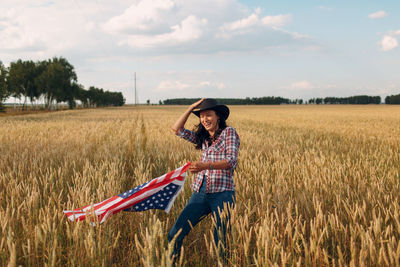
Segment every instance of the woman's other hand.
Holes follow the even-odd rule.
[[[196,161],[198,162],[192,162],[190,166],[189,167],[189,171],[193,173],[197,173],[206,169],[208,169],[208,163],[202,162]]]

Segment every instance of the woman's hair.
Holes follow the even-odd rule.
[[[202,149],[202,144],[207,141],[211,141],[211,137],[210,137],[209,133],[200,122],[199,124],[195,126],[194,131],[196,138],[195,143],[195,148],[198,149]],[[218,118],[218,130],[214,135],[213,140],[216,140],[222,131],[227,127],[225,119],[223,117],[218,111],[214,110]]]

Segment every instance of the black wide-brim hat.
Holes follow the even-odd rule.
[[[200,112],[206,110],[213,110],[219,113],[223,118],[225,121],[229,116],[230,111],[229,108],[225,105],[221,104],[217,104],[219,103],[214,99],[209,98],[205,99],[204,99],[202,103],[197,107],[195,111],[191,111],[197,116],[200,117]]]

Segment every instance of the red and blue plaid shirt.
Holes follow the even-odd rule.
[[[206,193],[215,193],[225,191],[234,191],[235,187],[233,179],[233,174],[237,164],[237,157],[240,144],[240,139],[235,129],[231,127],[226,127],[221,133],[214,143],[210,145],[206,141],[202,145],[202,152],[201,161],[209,163],[224,160],[228,162],[230,168],[223,170],[204,170],[198,173],[194,181],[191,186],[192,190],[198,193],[203,181],[203,177],[207,176]],[[195,143],[196,137],[194,132],[183,128],[176,134],[180,137],[190,142]]]

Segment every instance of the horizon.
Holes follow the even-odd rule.
[[[119,0],[110,4],[103,0],[79,2],[32,1],[22,0],[15,1],[5,0],[0,7],[0,59],[7,67],[10,62],[18,60],[45,60],[54,56],[64,56],[75,68],[79,83],[86,87],[93,86],[123,93],[127,104],[134,103],[134,73],[137,72],[137,86],[139,102],[144,104],[149,99],[152,104],[172,98],[192,98],[201,97],[224,98],[238,98],[271,96],[307,100],[311,98],[346,97],[361,95],[380,96],[383,101],[386,96],[400,94],[400,78],[396,72],[400,67],[400,51],[398,45],[400,33],[400,3],[393,0],[383,2],[367,1],[304,1],[297,3],[286,1],[277,2],[220,0],[216,1],[203,1],[159,0],[149,1],[139,0],[127,2]]]

